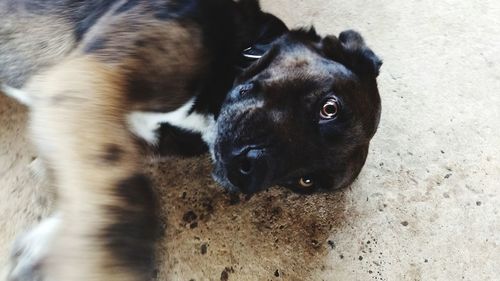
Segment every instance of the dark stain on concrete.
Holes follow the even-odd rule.
[[[225,281],[229,280],[229,275],[230,273],[234,273],[234,271],[233,267],[227,267],[222,271],[220,280],[223,281]]]
[[[196,220],[198,217],[195,212],[194,212],[190,210],[191,211],[186,212],[183,216],[183,218],[182,218],[184,222],[189,223],[190,223]]]
[[[301,268],[301,270],[289,270],[286,275],[287,280],[305,280],[322,266],[320,261],[335,247],[334,242],[329,239],[334,230],[340,228],[348,216],[356,217],[356,213],[346,208],[345,191],[311,195],[307,196],[295,194],[283,188],[272,188],[252,196],[229,194],[211,180],[211,165],[208,157],[202,158],[182,159],[171,157],[157,163],[152,162],[149,169],[155,181],[161,209],[162,220],[166,225],[166,233],[161,242],[158,252],[158,261],[160,270],[171,274],[185,267],[193,269],[192,278],[199,279],[204,276],[220,276],[221,280],[245,280],[248,276],[248,268],[257,265],[266,269],[268,275],[251,276],[256,280],[266,280],[279,268]],[[273,261],[263,265],[261,260],[255,258],[262,256],[273,257]],[[217,271],[213,264],[226,264],[230,270]],[[283,271],[278,270],[279,278],[285,278]],[[210,248],[210,258],[208,258],[208,244]],[[193,245],[197,249],[193,253]],[[288,251],[293,246],[293,252]],[[168,276],[164,272],[161,276]]]

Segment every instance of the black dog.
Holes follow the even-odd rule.
[[[301,192],[338,188],[352,183],[366,160],[369,142],[376,130],[380,113],[380,102],[376,82],[380,62],[355,31],[343,32],[338,39],[332,36],[322,38],[313,31],[289,31],[278,18],[262,12],[256,0],[148,0],[73,1],[69,0],[5,0],[0,2],[0,77],[3,91],[32,107],[31,125],[39,151],[58,187],[60,214],[48,219],[19,242],[10,276],[14,280],[143,280],[147,278],[152,260],[157,218],[153,195],[148,177],[143,174],[140,149],[130,131],[152,143],[156,142],[155,132],[159,123],[168,123],[170,130],[197,133],[207,143],[215,162],[215,178],[229,190],[251,193],[274,184],[281,184]]]

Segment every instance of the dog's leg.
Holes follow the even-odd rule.
[[[152,263],[156,226],[156,218],[153,193],[148,178],[142,173],[139,151],[132,136],[127,129],[127,116],[129,105],[125,96],[124,81],[117,70],[101,64],[89,58],[78,58],[61,64],[40,79],[36,79],[32,88],[37,102],[32,111],[32,128],[41,153],[53,172],[58,189],[58,208],[61,215],[59,226],[50,248],[42,263],[32,263],[38,279],[30,280],[63,281],[139,281],[148,280]]]

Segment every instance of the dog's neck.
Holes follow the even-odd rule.
[[[285,24],[275,17],[261,11],[258,1],[241,1],[237,3],[232,0],[215,0],[211,1],[200,1],[201,8],[197,18],[203,31],[203,39],[211,60],[209,68],[204,77],[200,77],[200,86],[197,90],[197,96],[193,105],[192,111],[204,114],[212,114],[215,118],[219,114],[220,108],[227,94],[232,87],[236,77],[240,71],[258,58],[266,50],[262,48],[251,48],[257,45],[263,47],[288,30]]]

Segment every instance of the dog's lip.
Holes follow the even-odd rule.
[[[225,171],[223,175],[219,175],[215,170],[213,173],[212,171],[212,178],[219,184],[227,191],[230,193],[236,193],[240,192],[240,189],[238,187],[231,183],[227,177]]]

